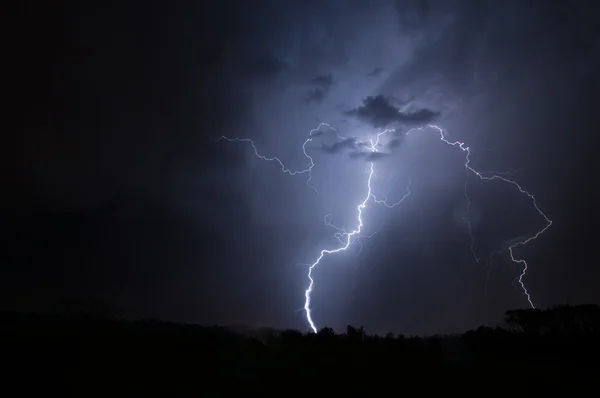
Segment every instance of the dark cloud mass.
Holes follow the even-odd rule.
[[[376,128],[380,128],[398,124],[412,125],[417,124],[426,124],[431,122],[439,116],[439,112],[435,112],[429,109],[422,109],[412,112],[402,112],[401,109],[391,104],[390,100],[381,94],[376,96],[370,96],[365,98],[362,105],[347,112],[348,115],[353,116],[371,125]]]
[[[412,112],[400,112],[399,117],[399,121],[403,123],[408,124],[414,125],[416,124],[421,125],[433,122],[440,114],[439,112],[436,112],[429,109],[422,109]]]
[[[314,261],[322,249],[339,247],[334,228],[324,225],[323,217],[329,213],[331,224],[347,229],[357,226],[357,206],[365,197],[370,160],[374,162],[373,194],[395,203],[411,191],[401,205],[391,209],[369,202],[362,215],[364,238],[339,255],[326,256],[314,272],[313,316],[319,327],[331,326],[342,332],[346,324],[364,325],[368,332],[415,334],[447,333],[502,322],[504,311],[529,305],[516,280],[522,271],[504,251],[487,264],[488,256],[519,237],[532,236],[544,223],[528,198],[501,181],[481,181],[465,173],[463,152],[440,141],[437,132],[427,129],[405,136],[408,129],[430,123],[442,126],[449,139],[463,141],[472,149],[471,165],[479,170],[522,171],[508,175],[533,194],[554,225],[536,241],[516,249],[514,255],[527,260],[529,270],[523,280],[538,308],[559,304],[600,303],[600,269],[595,252],[600,198],[597,179],[600,73],[599,8],[596,1],[485,0],[274,0],[67,2],[23,2],[5,11],[4,93],[1,220],[0,310],[71,312],[93,307],[129,318],[152,318],[208,324],[240,324],[309,330],[302,309],[308,284],[306,263]],[[221,136],[251,138],[265,160],[257,158],[250,143],[217,140]],[[479,262],[474,261],[466,218],[470,220]],[[375,153],[370,144],[387,127],[398,132],[382,136]],[[307,173],[284,173],[279,161],[291,172],[312,167],[309,188]]]

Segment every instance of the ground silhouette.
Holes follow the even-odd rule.
[[[206,327],[155,321],[130,322],[93,316],[70,316],[0,313],[1,355],[5,369],[2,373],[4,396],[24,396],[35,390],[45,394],[59,392],[64,396],[199,396],[203,394],[234,395],[260,394],[277,395],[333,394],[378,396],[434,393],[539,395],[565,388],[569,394],[592,385],[598,376],[600,347],[600,307],[595,305],[555,307],[547,310],[515,310],[507,312],[504,327],[481,327],[461,335],[418,337],[397,335],[371,336],[361,328],[347,327],[346,333],[338,334],[328,327],[316,334],[265,329],[250,333],[241,333],[220,327]]]

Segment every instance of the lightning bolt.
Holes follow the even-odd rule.
[[[312,275],[313,271],[321,262],[325,256],[339,253],[347,250],[354,241],[360,242],[361,232],[364,224],[362,218],[363,210],[367,207],[367,203],[372,199],[375,203],[384,204],[386,207],[391,208],[400,205],[410,194],[410,190],[407,186],[407,193],[397,202],[392,204],[388,204],[386,199],[382,200],[378,199],[372,192],[372,181],[375,171],[373,162],[369,162],[367,185],[367,191],[363,200],[357,207],[357,225],[355,229],[351,231],[347,231],[330,223],[330,217],[325,216],[325,224],[332,227],[336,230],[335,236],[342,245],[334,249],[325,249],[321,250],[315,262],[310,265],[308,273],[309,285],[305,292],[305,301],[304,308],[307,320],[313,332],[317,333],[317,328],[312,318],[311,303],[311,294],[313,290],[314,282]],[[375,142],[370,139],[368,147],[372,152],[376,152],[380,137],[393,130],[385,130],[377,135]],[[338,133],[338,138],[342,138]]]
[[[360,234],[363,226],[362,211],[366,208],[368,200],[372,198],[371,187],[371,182],[374,172],[374,166],[372,161],[369,165],[369,174],[367,182],[367,193],[364,199],[357,207],[357,218],[358,224],[355,229],[349,232],[337,227],[333,227],[337,229],[336,236],[342,245],[335,249],[325,249],[321,250],[319,255],[315,262],[310,265],[308,273],[309,285],[305,292],[305,303],[304,308],[307,320],[308,321],[313,332],[317,333],[317,328],[312,318],[310,305],[311,301],[311,294],[313,290],[314,282],[312,275],[313,270],[318,266],[322,259],[327,255],[338,253],[346,250],[352,244],[352,238]]]
[[[409,179],[405,194],[397,202],[389,203],[387,198],[380,199],[372,193],[372,181],[375,174],[374,162],[368,162],[366,192],[362,200],[357,206],[357,212],[356,227],[350,231],[332,224],[330,214],[324,217],[325,225],[335,230],[334,237],[341,243],[337,248],[327,249],[322,249],[314,262],[308,265],[308,273],[309,285],[305,292],[304,311],[308,322],[313,332],[317,333],[317,327],[312,317],[311,302],[311,296],[315,282],[313,272],[326,256],[333,255],[347,250],[356,241],[362,246],[359,238],[370,237],[375,233],[366,236],[362,235],[363,225],[363,212],[371,200],[375,203],[391,208],[398,206],[411,194],[410,187],[413,181]],[[514,251],[517,247],[525,245],[536,239],[552,225],[552,221],[545,215],[538,206],[535,197],[515,181],[507,178],[500,173],[480,172],[471,167],[470,162],[471,149],[463,142],[457,141],[449,141],[446,137],[442,128],[436,125],[430,124],[408,130],[405,135],[430,128],[439,132],[441,141],[453,147],[459,148],[465,155],[465,161],[464,165],[467,176],[464,186],[464,193],[467,203],[465,211],[461,217],[467,225],[471,242],[470,249],[476,261],[480,261],[474,249],[475,242],[471,225],[467,217],[471,203],[467,192],[468,178],[470,172],[482,180],[499,180],[514,186],[531,200],[534,207],[546,222],[546,226],[529,238],[518,241],[508,247],[511,260],[523,267],[518,279],[531,307],[535,307],[523,281],[528,269],[528,263],[523,259],[515,257]],[[279,163],[281,171],[292,176],[299,175],[307,175],[307,185],[317,193],[317,189],[311,184],[312,170],[315,165],[313,158],[307,153],[306,146],[322,133],[322,128],[334,130],[338,139],[344,139],[330,124],[322,123],[317,128],[310,130],[308,137],[302,145],[303,153],[309,162],[305,169],[294,171],[286,167],[278,157],[267,157],[260,154],[253,140],[246,138],[228,138],[224,136],[219,137],[230,142],[250,142],[256,156],[262,160]],[[396,130],[387,129],[377,134],[375,140],[358,143],[372,152],[377,152],[381,136]],[[404,112],[411,104],[407,104],[400,112]]]
[[[313,332],[317,333],[317,328],[312,318],[312,313],[310,305],[311,301],[311,294],[313,290],[314,282],[312,275],[313,270],[319,265],[325,256],[339,253],[347,250],[354,241],[360,242],[361,232],[364,225],[362,217],[363,211],[367,206],[369,200],[373,200],[373,202],[385,205],[389,208],[397,206],[403,202],[410,194],[410,190],[407,187],[407,193],[397,202],[389,205],[386,200],[379,200],[372,192],[372,181],[375,171],[373,162],[369,162],[368,170],[367,191],[363,200],[357,207],[357,227],[351,231],[347,231],[330,223],[329,219],[326,215],[325,221],[326,225],[333,227],[337,231],[334,235],[342,245],[334,249],[322,249],[317,259],[309,266],[308,277],[310,282],[308,287],[305,292],[305,303],[304,308],[307,320]],[[382,133],[377,136],[377,142],[370,141],[370,148],[373,152],[377,151],[376,146]]]

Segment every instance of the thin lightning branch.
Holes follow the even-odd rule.
[[[481,172],[480,170],[480,174],[485,175],[491,174],[503,176],[506,175],[512,175],[517,173],[523,169],[517,169],[519,170],[500,171],[491,171]]]
[[[389,208],[395,207],[401,204],[411,193],[410,187],[413,181],[410,178],[408,184],[406,188],[406,192],[399,201],[391,204],[387,204],[387,197],[383,196],[384,199],[379,199],[373,195],[373,199],[375,203],[381,204]],[[378,133],[374,142],[371,140],[369,141],[370,145],[369,149],[373,152],[377,152],[377,148],[380,144],[379,142],[382,135],[395,131],[391,129],[387,129],[379,133]],[[402,109],[407,109],[410,104],[408,104]]]
[[[485,280],[484,291],[487,299],[489,285],[489,281],[490,275],[492,271],[493,261],[494,263],[494,257],[500,254],[504,251],[507,250],[503,247],[499,249],[490,253],[486,261],[485,266],[486,275]]]
[[[470,246],[470,250],[476,262],[479,262],[480,260],[475,250],[475,241],[471,224],[467,217],[470,211],[471,204],[470,199],[468,195],[468,187],[467,189],[469,178],[469,169],[465,168],[465,172],[467,173],[467,177],[464,184],[464,196],[466,200],[466,206],[465,210],[461,215],[461,217],[466,224],[467,225],[469,237],[471,242]]]
[[[324,216],[324,222],[326,226],[330,227],[336,230],[335,234],[334,232],[334,237],[342,244],[344,244],[342,238],[348,234],[346,230],[331,223],[331,216],[332,215],[328,214]]]
[[[292,176],[306,174],[308,175],[306,184],[318,194],[317,189],[311,184],[312,176],[312,170],[315,165],[313,158],[307,153],[306,145],[310,142],[312,142],[315,137],[319,135],[321,128],[325,127],[334,130],[328,123],[321,123],[317,128],[310,130],[308,137],[302,145],[303,154],[308,159],[309,163],[306,169],[293,171],[286,167],[282,161],[277,157],[267,157],[260,154],[253,140],[248,138],[229,138],[225,136],[222,136],[218,139],[223,139],[232,142],[248,142],[252,147],[256,156],[260,159],[271,162],[273,161],[279,164],[283,172]]]
[[[394,203],[389,204],[388,202],[388,198],[382,195],[383,199],[377,199],[374,195],[373,198],[374,202],[380,204],[381,204],[389,208],[393,208],[401,204],[411,193],[410,187],[412,183],[412,179],[409,179],[408,184],[406,188],[406,193],[402,196],[400,200]]]
[[[525,286],[523,281],[528,269],[528,264],[524,259],[516,258],[513,251],[518,247],[526,245],[536,239],[548,229],[552,225],[552,221],[541,210],[537,204],[536,198],[529,192],[522,188],[522,186],[515,181],[504,177],[498,174],[494,174],[490,176],[479,172],[470,166],[470,158],[471,152],[469,147],[463,142],[458,141],[452,142],[447,139],[444,134],[443,129],[436,125],[429,124],[425,126],[411,129],[405,134],[407,135],[413,131],[421,131],[426,128],[436,129],[440,134],[440,139],[448,145],[457,147],[466,153],[464,167],[482,180],[498,180],[515,186],[519,191],[530,199],[537,212],[542,216],[546,223],[544,227],[536,233],[525,240],[521,240],[509,246],[508,249],[512,261],[516,264],[522,265],[522,273],[518,276],[518,281],[524,292],[531,307],[535,308],[530,295]],[[470,229],[470,223],[468,223]]]
[[[359,247],[358,251],[356,255],[357,257],[362,253],[363,247],[362,241],[359,239],[361,238],[357,239],[356,238],[356,243],[358,243]]]
[[[356,239],[356,243],[360,244],[359,245],[359,249],[357,253],[356,254],[357,258],[362,252],[363,248],[362,239],[369,239],[373,237],[379,231],[374,231],[374,232],[368,235],[362,235]]]

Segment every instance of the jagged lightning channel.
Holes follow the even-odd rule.
[[[389,208],[400,205],[410,194],[410,180],[407,188],[407,192],[399,201],[392,204],[387,204],[387,199],[383,200],[378,199],[372,192],[372,181],[374,174],[374,162],[369,162],[369,167],[367,183],[367,191],[363,200],[357,207],[357,225],[354,230],[349,231],[331,224],[329,217],[325,215],[325,224],[336,229],[335,237],[342,243],[340,247],[333,249],[325,249],[321,250],[315,262],[309,266],[308,277],[310,282],[308,287],[305,291],[305,301],[304,308],[307,320],[313,332],[317,333],[317,326],[312,318],[311,301],[311,294],[313,290],[314,282],[312,275],[313,270],[319,265],[325,256],[338,253],[347,250],[354,241],[360,242],[361,233],[363,225],[362,212],[367,207],[367,203],[372,199],[375,203],[382,204]],[[377,148],[381,136],[392,130],[385,130],[377,135],[375,141],[369,139],[369,145],[366,147],[373,152],[377,152]]]

